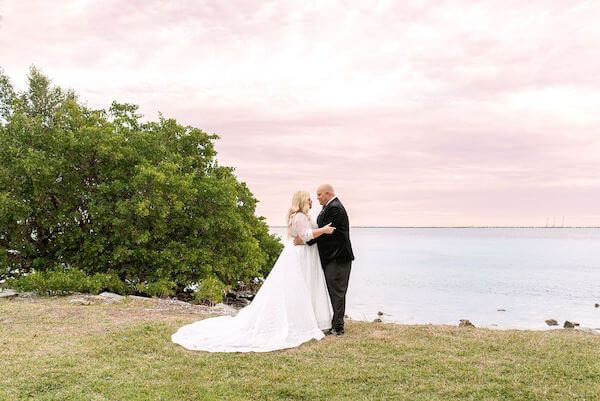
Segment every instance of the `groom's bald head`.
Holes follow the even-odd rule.
[[[321,184],[317,189],[317,196],[320,204],[322,205],[326,205],[328,201],[335,197],[335,195],[334,188],[329,184]]]

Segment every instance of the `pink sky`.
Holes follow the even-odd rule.
[[[314,190],[321,182],[331,182],[348,209],[352,225],[545,225],[547,219],[568,225],[600,225],[600,1],[299,1],[48,1],[0,0],[0,66],[21,89],[30,65],[35,64],[60,85],[75,89],[91,107],[108,107],[112,100],[139,104],[144,117],[155,120],[158,112],[222,137],[217,144],[220,163],[233,166],[260,201],[257,212],[274,225],[282,225],[293,191],[300,189]]]

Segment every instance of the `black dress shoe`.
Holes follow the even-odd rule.
[[[341,330],[332,329],[330,334],[334,336],[340,336],[344,334],[344,332],[345,331]]]

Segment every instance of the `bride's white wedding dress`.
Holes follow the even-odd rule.
[[[317,246],[294,246],[293,239],[297,234],[306,241],[312,238],[312,229],[317,227],[305,214],[297,213],[292,219],[283,251],[250,305],[240,310],[236,316],[222,316],[198,321],[182,327],[171,337],[172,341],[188,349],[215,352],[264,352],[294,347],[312,339],[320,339],[324,337],[322,330],[331,329],[332,309],[318,252]]]

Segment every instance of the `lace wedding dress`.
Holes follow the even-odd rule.
[[[324,337],[322,330],[331,328],[332,309],[318,252],[317,246],[294,246],[293,239],[297,234],[306,241],[312,238],[312,229],[317,227],[305,214],[297,213],[292,219],[292,223],[282,252],[251,304],[240,310],[236,316],[222,316],[198,321],[182,327],[171,337],[172,341],[188,349],[215,352],[264,352],[295,347],[312,339],[318,340]]]

